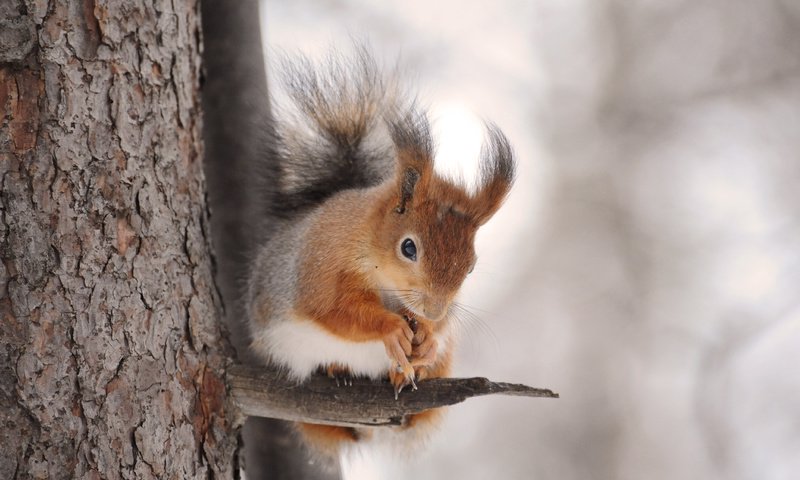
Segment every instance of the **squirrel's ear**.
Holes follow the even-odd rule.
[[[420,174],[412,166],[402,171],[400,177],[400,193],[398,205],[395,208],[396,213],[405,213],[406,209],[412,198],[417,184],[420,178]]]
[[[430,130],[430,124],[425,113],[412,108],[405,115],[399,116],[388,121],[389,129],[397,153],[398,165],[398,173],[397,177],[399,198],[396,213],[404,213],[406,209],[413,199],[415,192],[420,190],[432,175],[434,150]]]
[[[482,147],[478,189],[472,197],[468,213],[478,225],[484,224],[501,206],[514,181],[515,173],[515,163],[512,149],[507,139],[497,126],[493,124],[487,124],[487,139]]]

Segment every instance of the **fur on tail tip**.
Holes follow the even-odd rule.
[[[406,109],[394,76],[385,74],[366,47],[356,47],[354,53],[347,55],[332,50],[322,61],[315,62],[303,55],[281,55],[276,64],[279,95],[273,94],[273,121],[265,133],[264,160],[267,171],[264,200],[270,215],[290,218],[323,202],[332,195],[343,190],[371,187],[384,181],[394,173],[394,149],[384,118]]]

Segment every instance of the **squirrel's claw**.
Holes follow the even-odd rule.
[[[341,375],[333,377],[336,383],[337,387],[343,386],[350,387],[353,385],[353,379],[351,376],[345,375]]]
[[[413,390],[417,390],[415,379],[415,373],[413,368],[408,364],[405,368],[398,363],[395,369],[390,370],[389,375],[389,379],[392,384],[394,389],[395,399],[396,401],[398,399],[400,394],[406,386],[411,385]]]
[[[348,367],[338,364],[332,364],[325,367],[325,372],[329,378],[334,379],[337,387],[344,386],[353,386],[353,377]]]
[[[399,393],[402,391],[403,387],[402,385],[398,387],[399,386],[395,385],[394,390],[394,396],[395,400],[398,400],[399,398]]]

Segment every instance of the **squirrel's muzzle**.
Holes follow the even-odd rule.
[[[437,297],[431,297],[426,297],[422,308],[424,317],[433,321],[438,321],[443,317],[447,310],[449,303],[448,299],[443,296]]]

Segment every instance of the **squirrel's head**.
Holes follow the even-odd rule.
[[[377,209],[375,225],[379,225],[374,240],[382,258],[378,262],[384,267],[375,271],[380,287],[400,301],[410,310],[423,317],[435,321],[443,318],[467,275],[472,271],[477,259],[474,249],[474,240],[477,229],[489,220],[503,202],[513,182],[515,166],[510,145],[500,130],[492,125],[488,125],[488,138],[482,150],[478,185],[475,193],[469,193],[465,186],[437,175],[433,168],[433,148],[428,121],[423,114],[415,113],[389,124],[397,154],[397,170],[384,205]]]

